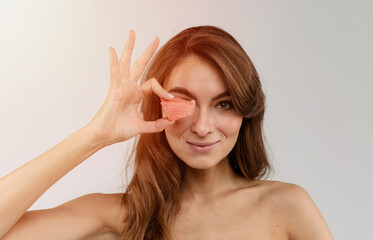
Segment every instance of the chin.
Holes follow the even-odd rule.
[[[192,159],[189,156],[189,159],[186,159],[182,157],[179,157],[187,166],[196,169],[209,169],[215,166],[220,162],[218,161],[214,161],[211,157],[207,158],[200,158],[196,157]]]
[[[201,164],[196,163],[192,164],[187,164],[189,163],[183,162],[189,167],[195,169],[203,170],[205,169],[209,169],[213,167],[214,167],[214,165],[206,164],[201,163]]]

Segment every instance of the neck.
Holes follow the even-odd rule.
[[[190,200],[205,201],[211,200],[216,198],[227,193],[246,186],[250,182],[245,177],[240,176],[234,172],[230,165],[228,157],[227,157],[221,161],[213,167],[208,169],[195,169],[190,167],[186,165],[184,177],[183,187],[183,191],[182,193],[185,198]]]

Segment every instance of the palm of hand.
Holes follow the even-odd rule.
[[[89,124],[96,134],[102,141],[106,141],[108,145],[126,140],[142,133],[162,131],[166,126],[173,123],[164,118],[154,121],[144,121],[141,117],[139,111],[139,105],[144,96],[153,92],[163,98],[167,99],[171,99],[155,78],[148,80],[139,87],[137,82],[142,73],[145,69],[146,65],[155,51],[159,43],[157,37],[137,61],[130,72],[130,60],[134,44],[134,32],[130,31],[126,45],[119,63],[115,50],[112,48],[109,49],[110,55],[110,86],[109,93],[103,105]]]

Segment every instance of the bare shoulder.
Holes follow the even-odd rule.
[[[286,182],[269,180],[256,180],[258,184],[256,186],[260,187],[264,198],[270,200],[286,200],[283,198],[289,197],[292,199],[303,196],[308,195],[304,188],[296,184]]]
[[[286,227],[290,239],[327,239],[329,240],[333,238],[329,229],[321,213],[308,193],[304,188],[296,184],[278,181],[267,181],[261,180],[260,183],[262,187],[263,199],[268,205],[267,205],[276,215],[281,217],[281,221]]]
[[[123,226],[122,220],[125,212],[125,210],[122,205],[121,202],[124,195],[123,193],[112,193],[108,194],[100,193],[94,193],[81,196],[87,200],[80,203],[95,210],[97,214],[99,214],[106,228],[107,228],[118,234],[120,233]],[[88,203],[91,206],[87,206]]]
[[[85,209],[95,215],[101,220],[104,229],[108,229],[105,231],[110,231],[116,234],[119,234],[123,226],[122,223],[122,218],[125,211],[121,203],[124,193],[112,193],[108,194],[100,193],[90,193],[92,194],[87,194],[59,206],[60,209],[66,207],[70,208],[74,207],[80,209],[80,210]]]

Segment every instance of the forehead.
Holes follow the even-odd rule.
[[[222,80],[219,74],[215,68],[205,61],[194,55],[190,55],[184,59],[172,69],[170,73],[165,80],[164,87],[167,91],[168,90],[175,87],[182,87],[186,88],[191,91],[209,90],[213,92],[219,92],[219,93],[228,89],[226,84],[224,80]]]

